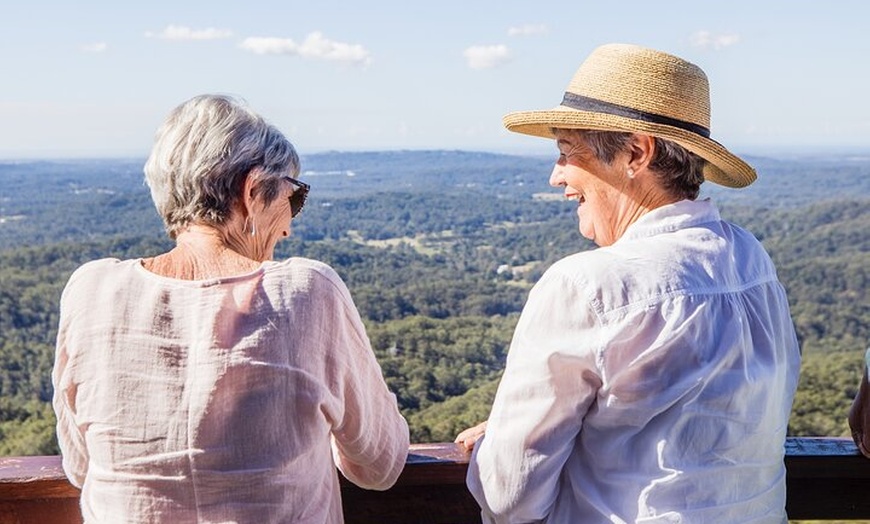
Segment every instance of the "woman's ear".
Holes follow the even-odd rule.
[[[247,173],[247,174],[242,185],[239,201],[245,218],[251,215],[254,209],[256,181],[256,174],[253,169]]]
[[[628,146],[628,151],[629,155],[627,168],[638,173],[641,169],[646,168],[654,156],[656,146],[654,137],[649,135],[634,133]]]

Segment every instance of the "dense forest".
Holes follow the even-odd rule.
[[[294,224],[294,237],[279,246],[278,257],[304,256],[330,263],[346,281],[362,315],[384,374],[410,424],[415,442],[451,440],[458,431],[485,418],[501,372],[515,322],[531,286],[550,264],[569,253],[594,248],[578,234],[574,209],[545,184],[552,159],[453,151],[329,153],[303,158],[304,178],[314,186],[308,207]],[[0,163],[0,455],[56,454],[50,380],[59,295],[70,273],[84,261],[107,256],[126,258],[152,255],[170,247],[141,178],[141,159],[88,161]],[[789,427],[791,435],[848,435],[845,417],[861,377],[863,353],[870,343],[870,304],[867,272],[870,260],[870,159],[840,157],[805,159],[751,159],[759,171],[759,183],[741,191],[705,187],[703,194],[719,203],[723,216],[751,230],[770,251],[788,294],[804,357],[801,381]]]

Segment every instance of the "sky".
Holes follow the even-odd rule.
[[[636,44],[672,53],[698,64],[706,73],[711,84],[712,137],[738,154],[762,154],[773,151],[870,150],[870,3],[864,0],[592,1],[511,0],[357,1],[309,0],[183,1],[0,0],[0,159],[116,157],[147,157],[156,129],[171,108],[202,92],[238,95],[287,135],[302,155],[321,152],[420,149],[457,149],[522,154],[553,153],[551,141],[506,132],[500,118],[510,111],[555,108],[575,70],[596,46],[615,42]]]

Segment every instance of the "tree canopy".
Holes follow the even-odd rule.
[[[549,160],[456,152],[390,153],[307,158],[315,188],[309,206],[294,224],[294,237],[279,246],[278,257],[304,256],[332,264],[347,283],[367,327],[373,349],[410,425],[414,441],[451,441],[457,432],[486,418],[503,367],[515,323],[531,286],[549,265],[567,254],[594,247],[579,235],[572,207],[551,197],[543,197]],[[133,258],[153,255],[171,248],[134,161],[0,164],[0,180],[5,194],[0,199],[0,454],[56,454],[50,380],[60,293],[72,270],[86,261],[104,257]],[[769,250],[785,286],[804,355],[801,381],[789,427],[790,435],[848,435],[845,416],[860,379],[864,351],[870,343],[870,306],[867,271],[870,266],[870,163],[821,161],[808,164],[766,161],[772,178],[781,183],[741,198],[726,190],[710,189],[724,216],[754,233]],[[806,198],[812,191],[827,198]]]

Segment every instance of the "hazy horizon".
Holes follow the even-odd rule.
[[[850,147],[830,145],[813,148],[804,146],[771,146],[740,150],[732,150],[736,155],[747,158],[796,159],[826,157],[850,157],[843,160],[870,160],[870,145],[864,147],[854,146]],[[531,157],[550,157],[556,154],[555,143],[546,141],[544,147],[522,150],[521,148],[503,149],[439,148],[435,147],[427,148],[336,149],[327,149],[306,151],[296,150],[301,157],[331,154],[358,154],[371,153],[445,151]],[[15,156],[5,155],[0,150],[0,162],[5,163],[46,161],[50,162],[77,161],[146,161],[149,152],[96,155],[68,155],[44,153],[40,156],[35,154]]]

